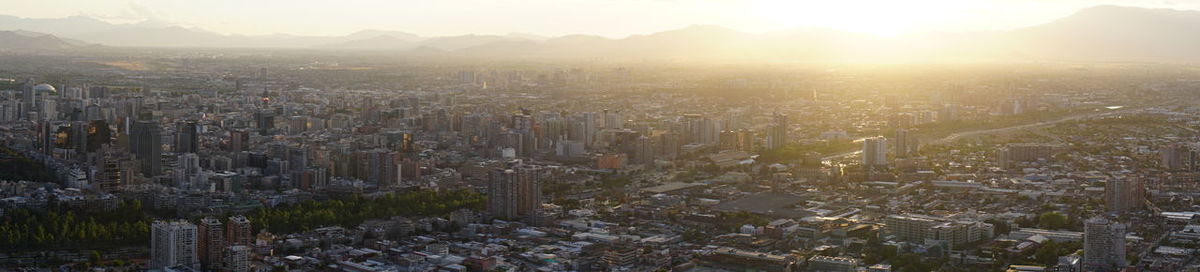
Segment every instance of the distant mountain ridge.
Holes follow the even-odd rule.
[[[58,50],[76,48],[88,45],[77,41],[72,41],[61,39],[52,35],[20,30],[16,31],[0,31],[0,50]]]
[[[51,34],[55,36],[111,46],[264,48],[294,48],[397,51],[417,55],[453,55],[483,57],[558,58],[681,58],[824,60],[929,60],[952,59],[1032,59],[1122,61],[1200,61],[1200,15],[1200,11],[1189,11],[1111,6],[1098,6],[1080,10],[1076,13],[1049,23],[1005,31],[988,31],[957,33],[917,33],[893,37],[880,37],[828,29],[797,29],[759,34],[744,33],[721,27],[704,25],[616,39],[587,35],[548,37],[519,33],[504,35],[468,35],[437,37],[423,37],[405,32],[378,30],[365,30],[342,36],[319,37],[282,34],[270,35],[226,35],[195,28],[186,28],[153,21],[133,24],[113,24],[82,16],[51,19],[29,19],[0,15],[0,30],[24,30]]]

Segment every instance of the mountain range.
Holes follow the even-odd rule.
[[[515,57],[528,58],[727,59],[831,60],[918,60],[997,59],[1046,60],[1141,61],[1200,61],[1200,15],[1200,11],[1189,11],[1112,6],[1098,6],[1081,10],[1069,16],[1044,24],[1003,31],[983,31],[959,33],[917,33],[891,37],[880,37],[828,29],[796,29],[757,34],[745,33],[717,26],[704,25],[616,39],[589,35],[574,35],[547,37],[517,33],[506,35],[472,35],[425,37],[399,31],[365,30],[342,36],[256,35],[229,35],[153,21],[125,24],[115,24],[83,16],[47,19],[32,19],[0,15],[0,40],[0,48],[76,48],[93,44],[122,47],[296,48],[339,50],[380,50],[405,52],[418,55],[429,54],[508,58]]]

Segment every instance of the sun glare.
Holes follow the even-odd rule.
[[[957,16],[952,9],[956,5],[948,2],[944,3],[893,1],[870,1],[864,0],[830,1],[762,0],[758,2],[758,10],[765,19],[782,27],[810,27],[827,28],[883,36],[893,36],[921,30],[921,28],[939,20],[952,18]]]

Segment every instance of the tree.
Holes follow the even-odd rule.
[[[994,228],[994,235],[1005,235],[1011,232],[1011,228],[1007,222],[997,219],[989,219],[984,221],[987,223],[993,224]]]
[[[1064,215],[1060,213],[1056,212],[1047,212],[1042,214],[1038,217],[1039,227],[1046,229],[1053,229],[1051,230],[1066,228],[1068,225],[1068,218]]]
[[[101,260],[101,256],[99,252],[95,250],[91,250],[89,254],[89,262],[96,264]]]

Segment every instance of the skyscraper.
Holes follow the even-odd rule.
[[[201,219],[198,229],[199,241],[198,250],[202,269],[206,271],[214,271],[222,269],[221,263],[225,260],[223,254],[227,245],[223,225],[218,219],[210,217],[206,217]]]
[[[130,143],[131,152],[137,157],[141,164],[140,169],[141,173],[147,177],[152,177],[157,176],[161,173],[162,163],[161,131],[157,122],[151,121],[137,121],[132,128]]]
[[[495,216],[508,219],[515,219],[523,216],[527,216],[539,209],[541,205],[541,198],[540,177],[541,167],[533,165],[522,165],[517,163],[506,168],[499,168],[491,170],[488,192],[489,205],[488,210]]]
[[[197,232],[197,226],[191,223],[184,221],[157,221],[151,225],[151,258],[149,263],[150,269],[161,269],[176,266],[183,266],[190,267],[194,269],[200,269],[200,263],[197,254],[197,245],[198,241]]]
[[[1106,182],[1105,191],[1105,204],[1109,212],[1122,213],[1140,209],[1145,201],[1145,188],[1142,177],[1125,177],[1112,179]]]
[[[174,146],[176,153],[198,153],[199,149],[199,127],[196,121],[185,121],[177,124],[177,128]]]
[[[873,137],[869,138],[863,139],[862,158],[862,166],[871,168],[878,167],[884,167],[888,164],[886,155],[887,153],[887,140],[882,137]]]
[[[274,120],[275,114],[269,110],[265,110],[254,113],[255,121],[257,127],[261,132],[263,134],[275,128]]]
[[[1103,218],[1098,217],[1090,219],[1085,222],[1083,267],[1085,271],[1119,271],[1126,266],[1125,253],[1125,233],[1126,227],[1122,224]]]

